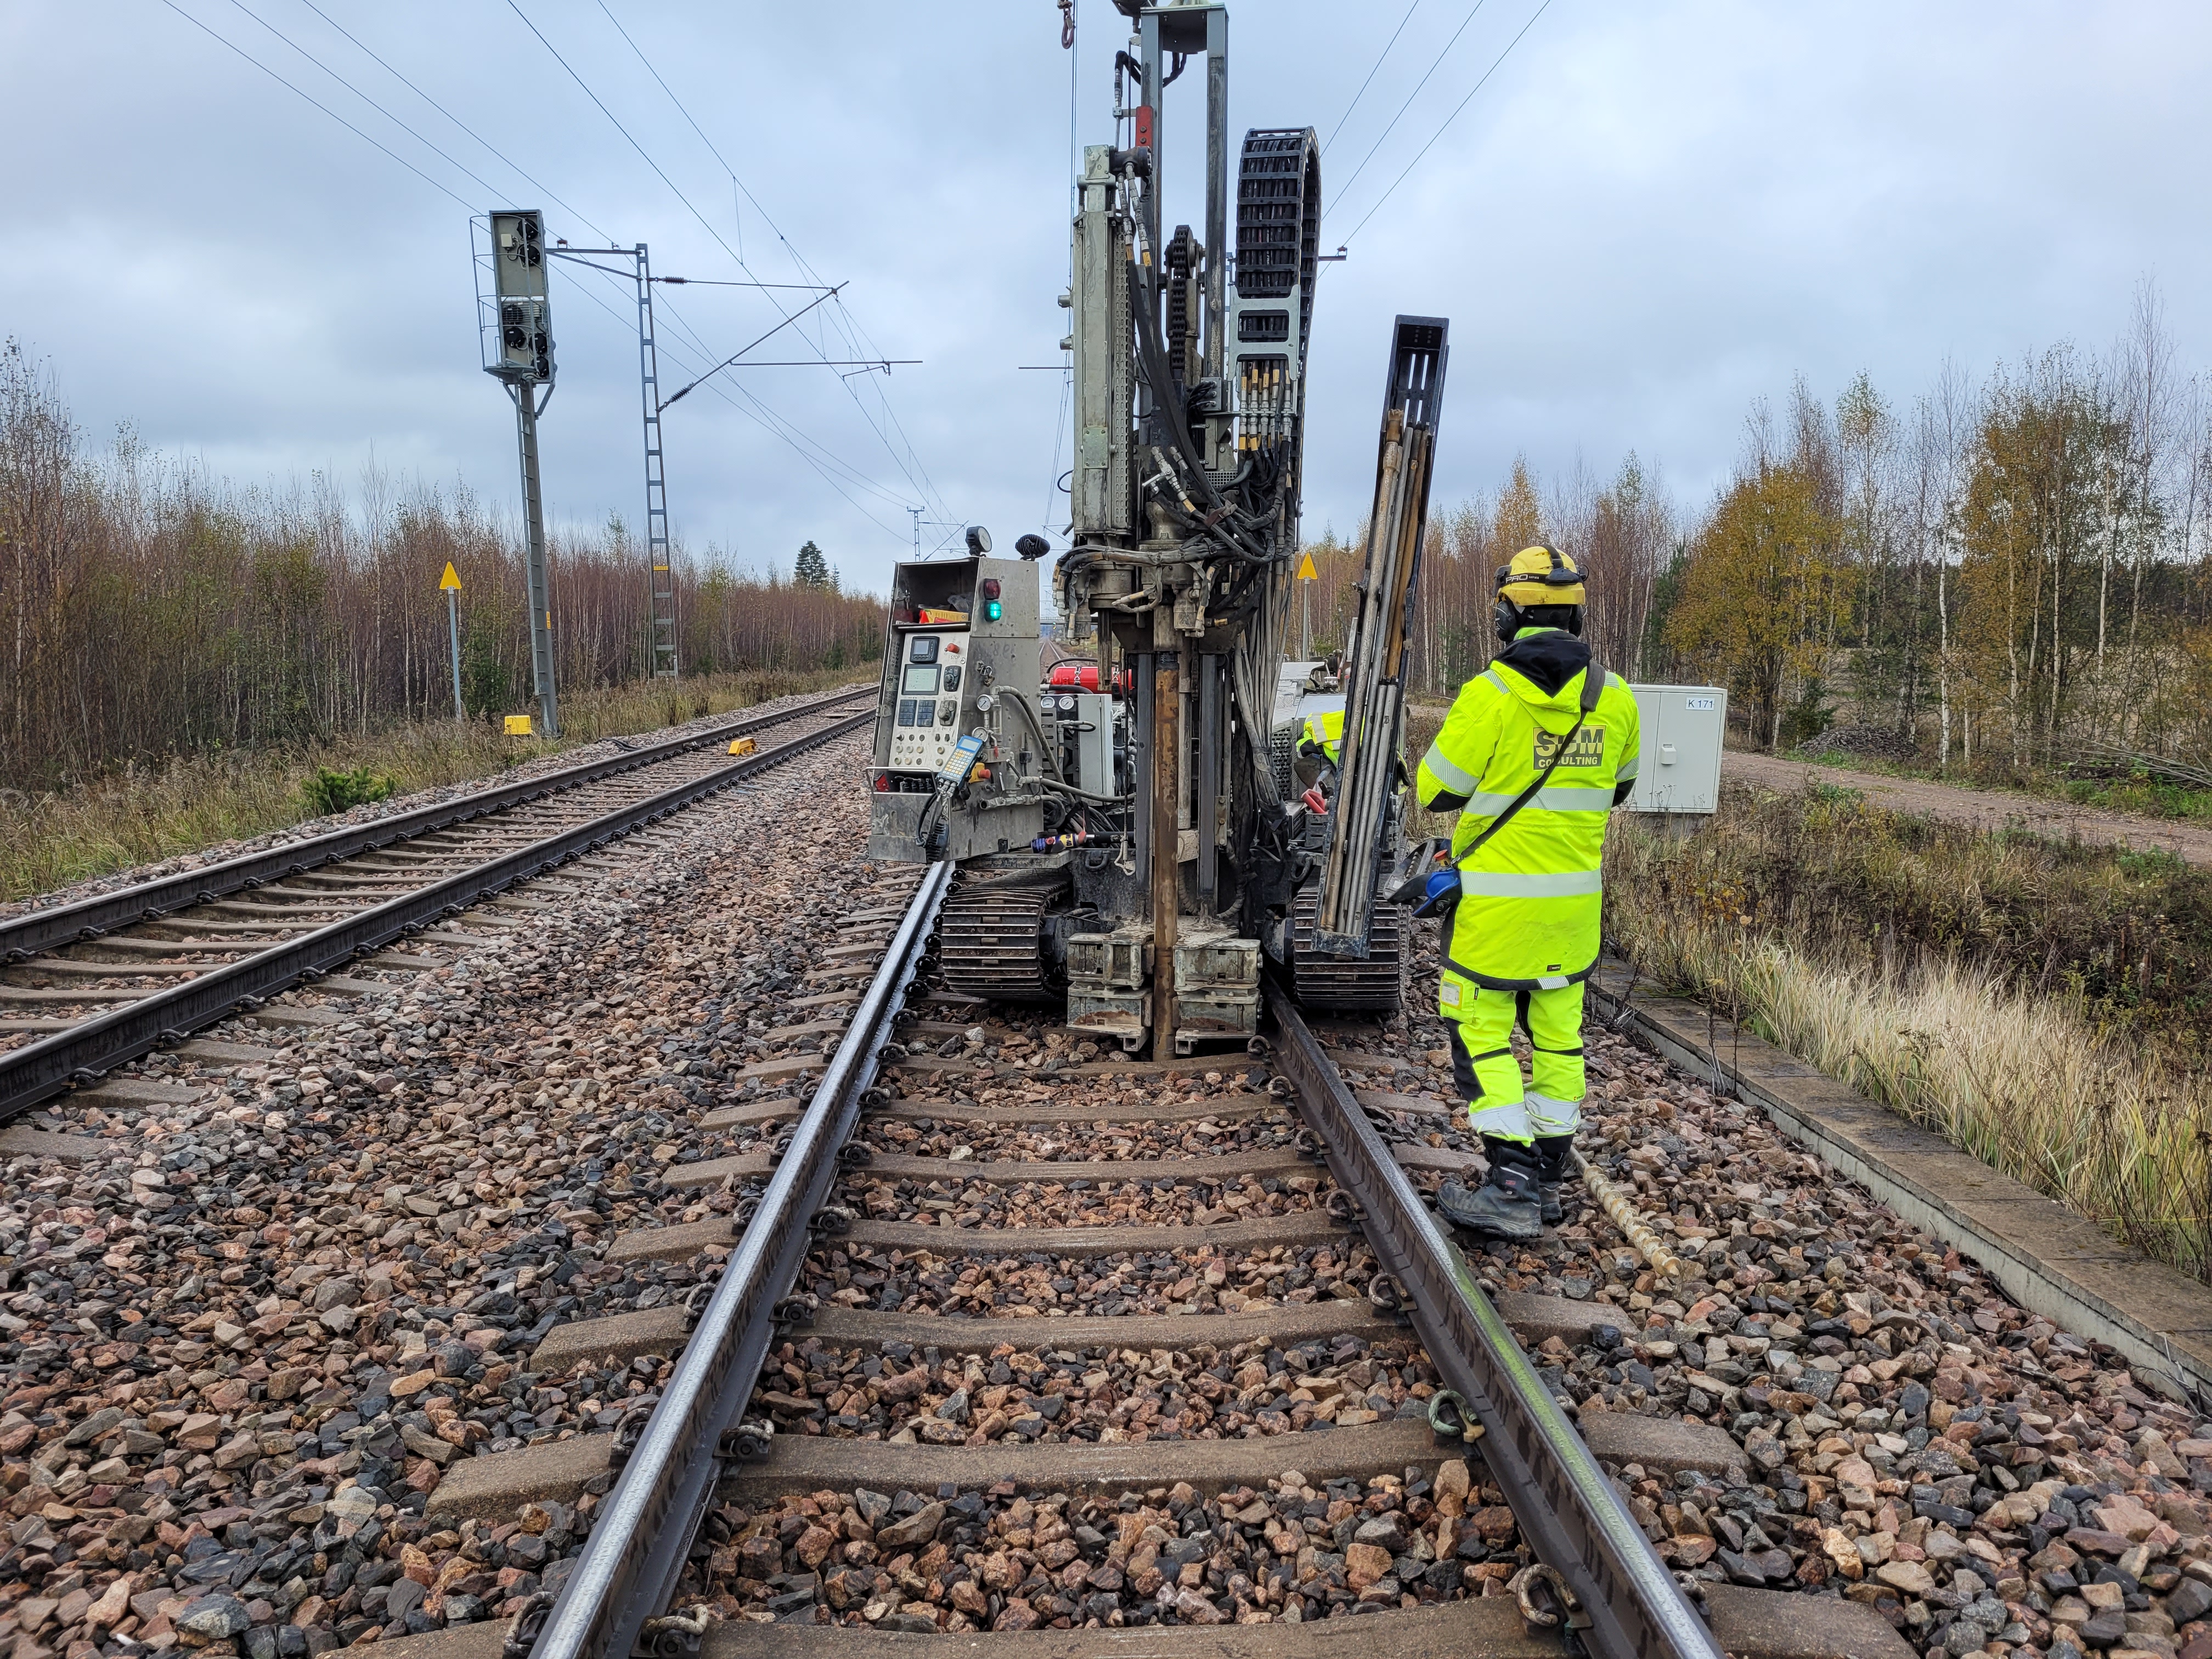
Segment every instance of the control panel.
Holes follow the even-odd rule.
[[[969,668],[970,635],[963,632],[915,632],[903,635],[903,650],[895,690],[895,704],[887,764],[898,770],[937,770],[951,756],[962,734],[963,692]]]
[[[871,856],[902,860],[929,855],[957,860],[1024,847],[1042,832],[1043,808],[1038,791],[1023,779],[1027,769],[1042,763],[1036,732],[1040,654],[1038,568],[1032,561],[989,558],[987,538],[978,530],[969,538],[976,557],[904,562],[895,568],[869,778]]]

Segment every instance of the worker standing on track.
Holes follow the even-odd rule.
[[[1638,709],[1626,684],[1603,671],[1581,638],[1585,586],[1574,562],[1547,545],[1523,549],[1497,573],[1496,629],[1504,646],[1487,671],[1466,683],[1418,771],[1419,799],[1431,811],[1460,811],[1450,846],[1458,897],[1443,914],[1446,947],[1438,1008],[1449,1032],[1455,1080],[1489,1163],[1487,1179],[1476,1192],[1448,1179],[1438,1195],[1438,1208],[1449,1220],[1482,1235],[1529,1241],[1563,1215],[1558,1195],[1586,1091],[1582,1042],[1583,982],[1600,954],[1601,866],[1607,813],[1627,797],[1638,770]],[[1528,1085],[1510,1043],[1517,1024],[1533,1048]]]

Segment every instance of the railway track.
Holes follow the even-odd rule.
[[[0,1122],[77,1085],[96,1083],[114,1066],[234,1013],[251,1011],[292,986],[319,981],[374,993],[384,986],[344,974],[349,965],[512,886],[860,726],[872,713],[873,696],[848,690],[655,742],[628,745],[618,754],[204,867],[0,921]],[[721,750],[732,740],[798,724],[800,735],[733,759]]]
[[[1514,1333],[1621,1341],[1615,1310],[1534,1296],[1492,1304],[1415,1184],[1468,1161],[1356,1099],[1337,1061],[1285,998],[1259,1053],[1136,1063],[930,986],[930,933],[953,879],[943,866],[896,875],[864,898],[831,951],[873,972],[809,1000],[848,1006],[836,1048],[758,1062],[740,1077],[746,1096],[701,1120],[727,1150],[665,1171],[671,1188],[726,1197],[735,1214],[619,1237],[606,1259],[688,1267],[683,1301],[555,1328],[526,1364],[535,1376],[650,1375],[653,1380],[613,1431],[455,1463],[428,1500],[426,1525],[498,1529],[550,1512],[589,1535],[519,1612],[505,1644],[511,1659],[587,1659],[647,1650],[775,1658],[931,1632],[1039,1632],[1009,1654],[1122,1651],[1109,1632],[1143,1625],[1146,1655],[1340,1652],[1336,1616],[1379,1613],[1358,1638],[1384,1652],[1549,1653],[1577,1649],[1607,1655],[1716,1655],[1722,1650]],[[1597,1419],[1608,1465],[1668,1473],[1740,1460],[1725,1433],[1625,1417]],[[1784,1613],[1734,1603],[1735,1652],[1829,1651],[1775,1645],[1776,1622],[1802,1629],[1800,1597]],[[1827,1601],[1862,1639],[1889,1632],[1867,1609]]]
[[[868,870],[849,848],[848,750],[836,744],[458,918],[403,998],[309,989],[260,1010],[207,1060],[63,1097],[49,1155],[12,1158],[0,1212],[1,1449],[0,1638],[77,1659],[171,1647],[289,1659],[374,1638],[410,1659],[697,1650],[713,1659],[951,1648],[1026,1659],[1093,1655],[1556,1654],[1561,1588],[1580,1650],[1783,1655],[1942,1653],[2063,1651],[2069,1629],[2163,1654],[2201,1637],[2212,1566],[2191,1483],[2212,1492],[2212,1428],[2139,1393],[2113,1362],[2003,1305],[1973,1270],[1783,1146],[1741,1109],[1595,1029],[1587,1152],[1690,1265],[1666,1279],[1582,1195],[1542,1249],[1439,1255],[1424,1190],[1468,1158],[1425,1018],[1275,1024],[1266,1049],[1152,1064],[1110,1057],[1019,1007],[993,1014],[946,993],[926,945],[930,872]],[[1485,1431],[1470,1446],[1448,1389]]]

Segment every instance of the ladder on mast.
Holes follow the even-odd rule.
[[[646,492],[646,531],[652,625],[650,669],[654,678],[678,678],[676,596],[668,531],[655,338],[647,245],[641,243],[635,246]]]

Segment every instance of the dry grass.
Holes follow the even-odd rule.
[[[1416,768],[1435,739],[1449,712],[1449,704],[1410,704],[1407,712],[1404,751],[1409,775]],[[1408,793],[1406,834],[1413,840],[1449,835],[1457,813],[1431,813],[1420,806],[1417,793]]]
[[[2157,1009],[2118,1019],[2074,974],[2024,975],[2002,954],[1954,944],[1941,952],[1875,945],[1880,930],[1865,915],[1814,920],[1818,903],[1763,915],[1727,845],[1743,828],[1723,820],[1685,843],[1662,842],[1631,820],[1617,820],[1608,855],[1607,920],[1610,945],[1659,987],[1704,1000],[1811,1065],[1938,1133],[1993,1167],[2058,1200],[2155,1258],[2211,1280],[2212,1085],[2191,1059],[2195,1048],[2167,1042]],[[1883,837],[1885,814],[1824,813],[1808,802],[1796,819],[1854,842],[1854,857]],[[1957,882],[1972,850],[1945,840],[1940,874]],[[1980,861],[1992,866],[2020,852],[1985,842]],[[2154,875],[2147,904],[2161,897]]]
[[[319,766],[343,771],[362,769],[392,779],[398,793],[483,780],[517,764],[609,737],[644,732],[793,694],[827,690],[854,678],[851,669],[800,672],[750,671],[685,679],[675,687],[648,683],[572,694],[562,701],[563,739],[558,744],[507,738],[490,721],[423,723],[303,748],[275,748],[179,757],[158,766],[133,766],[76,789],[36,795],[0,790],[0,902],[12,901],[151,861],[289,827],[315,816],[301,787]]]

